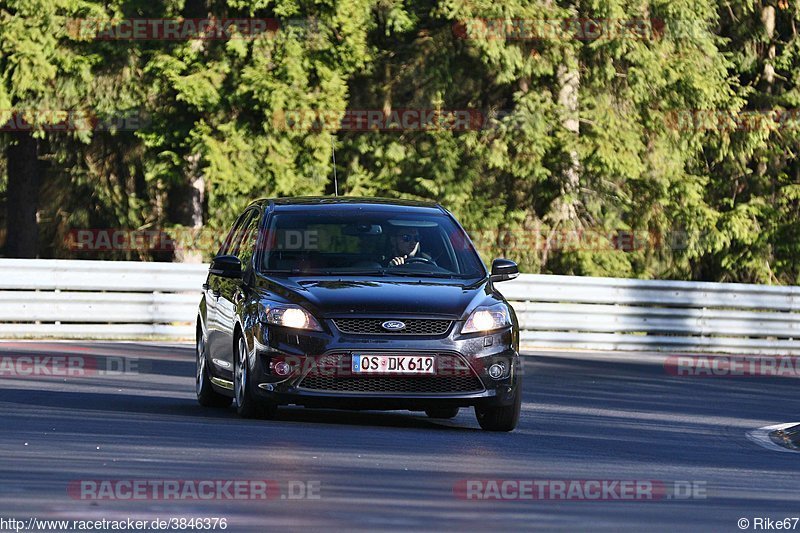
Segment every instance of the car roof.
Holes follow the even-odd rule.
[[[368,207],[380,210],[387,208],[393,210],[417,210],[421,208],[431,209],[441,212],[445,211],[438,203],[431,201],[422,201],[384,198],[335,196],[310,196],[305,197],[265,198],[254,201],[251,205],[258,205],[264,207],[269,207],[276,211],[300,211],[310,208],[321,208],[343,210]]]

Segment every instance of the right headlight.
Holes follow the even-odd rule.
[[[511,320],[510,313],[507,306],[502,303],[493,305],[477,307],[470,315],[466,321],[462,329],[462,333],[488,332],[507,327],[511,325]]]
[[[313,315],[298,305],[288,304],[272,304],[264,307],[261,317],[261,321],[271,325],[275,325],[290,328],[322,331],[322,327]]]

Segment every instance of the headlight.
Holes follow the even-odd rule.
[[[462,333],[486,332],[504,328],[512,324],[509,311],[506,305],[501,303],[490,306],[482,306],[475,309],[466,321],[462,329]]]
[[[288,304],[289,305],[278,305],[266,306],[262,313],[262,322],[272,325],[282,326],[289,328],[322,331],[322,328],[317,320],[308,312],[300,306]]]

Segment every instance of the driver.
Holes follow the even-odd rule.
[[[413,227],[397,227],[393,226],[390,235],[389,240],[391,248],[390,256],[394,256],[389,261],[388,266],[397,266],[405,264],[411,258],[415,257],[426,260],[428,262],[432,262],[431,257],[420,251],[420,239],[418,229]]]

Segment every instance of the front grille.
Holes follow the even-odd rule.
[[[466,393],[479,392],[483,389],[477,377],[463,376],[430,377],[414,376],[404,377],[376,376],[340,377],[318,376],[308,376],[301,382],[300,387],[304,389],[322,391],[351,392],[419,393],[430,394],[453,393]]]
[[[350,354],[332,354],[320,358],[317,362],[316,371],[309,372],[298,385],[300,389],[320,391],[368,393],[408,393],[431,394],[466,393],[482,392],[484,388],[480,380],[460,357],[450,354],[436,354],[437,375],[412,376],[361,375],[355,376],[350,374],[351,362]]]
[[[361,318],[344,318],[342,319],[334,319],[334,323],[339,331],[346,334],[393,335],[421,335],[426,336],[441,335],[446,333],[450,327],[452,321],[448,320],[434,319],[416,319],[400,320],[405,324],[405,328],[399,331],[387,331],[381,325],[389,319]]]

